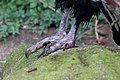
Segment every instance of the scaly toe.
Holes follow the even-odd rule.
[[[57,43],[51,46],[44,49],[43,52],[40,53],[37,58],[41,58],[39,57],[44,56],[51,54],[51,53],[61,49],[65,50],[71,48],[75,46],[74,40],[73,40],[69,38],[66,38],[66,37],[62,39]]]
[[[59,35],[61,36],[56,35],[54,36],[48,37],[38,42],[37,43],[26,50],[25,53],[26,58],[28,58],[30,54],[31,54],[42,48],[45,48],[43,49],[48,48],[51,46],[55,44],[62,39],[65,35]]]

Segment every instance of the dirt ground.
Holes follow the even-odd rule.
[[[43,34],[42,36],[37,35],[39,34],[33,33],[29,30],[20,30],[20,33],[19,34],[15,36],[11,36],[9,37],[4,41],[0,41],[0,67],[2,67],[4,63],[5,63],[7,58],[14,49],[15,48],[22,44],[26,43],[29,44],[34,44],[44,38],[51,35],[56,31],[55,28],[51,28],[49,29],[47,34]]]
[[[57,28],[53,27],[49,29],[47,34],[45,34],[41,36],[37,35],[39,34],[33,33],[31,31],[27,30],[20,30],[20,33],[16,36],[15,37],[11,36],[6,39],[6,41],[1,41],[0,44],[0,67],[2,67],[5,62],[7,58],[13,50],[15,48],[24,43],[30,44],[34,44],[42,39],[46,38],[45,37],[53,35],[55,33],[56,29]],[[92,45],[96,44],[97,45],[101,45],[109,47],[116,49],[120,48],[111,40],[111,35],[107,35],[107,37],[105,38],[101,38],[101,43],[98,44],[95,37],[94,33],[93,32],[95,31],[89,30],[85,32],[84,35],[84,36],[81,41],[78,41],[77,39],[76,44],[77,45],[81,47],[87,45]],[[102,28],[98,29],[101,30],[107,33],[108,34],[110,34],[110,27],[109,29],[108,25],[104,25],[102,30]]]

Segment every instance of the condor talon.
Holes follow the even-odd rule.
[[[25,52],[25,57],[28,58],[30,54],[33,54],[31,53],[36,52],[34,51],[32,52],[30,48],[28,48]]]
[[[42,57],[46,56],[52,52],[52,49],[51,51],[48,47],[47,49],[45,49],[37,56],[38,60],[41,56]]]
[[[28,55],[30,51],[28,50],[26,50],[25,53],[25,57],[28,58],[29,56]]]
[[[117,18],[110,10],[108,6],[109,5],[117,5],[114,0],[55,0],[56,2],[56,8],[61,8],[61,9],[63,13],[59,28],[57,34],[57,35],[50,37],[44,39],[36,44],[35,47],[33,45],[33,49],[30,49],[31,52],[33,52],[41,48],[41,47],[45,47],[43,52],[38,56],[38,58],[43,55],[46,55],[52,52],[54,52],[60,49],[66,50],[64,49],[69,48],[76,46],[74,45],[75,41],[75,36],[80,24],[82,23],[89,22],[91,19],[93,15],[97,17],[99,16],[100,12],[102,12],[108,21],[113,27],[112,26],[113,39],[115,42],[116,43],[120,46],[120,26],[119,21],[113,22],[118,19]],[[74,18],[75,18],[73,26],[72,26],[70,31],[69,32],[67,36],[66,37],[66,32],[68,20],[70,13],[72,13]],[[29,55],[29,49],[25,54],[27,58]],[[52,44],[48,41],[53,41]],[[41,45],[42,44],[44,45]]]
[[[25,52],[25,56],[27,59],[30,55],[31,54],[35,52],[39,49],[43,47],[44,47],[44,49],[48,46],[50,46],[51,42],[50,41],[46,41],[48,42],[44,42],[41,46],[41,44],[37,45],[34,45],[26,50]],[[41,53],[40,57],[42,55]]]
[[[36,51],[41,48],[44,47],[44,49],[45,49],[51,46],[52,45],[53,45],[63,38],[66,34],[67,25],[68,19],[70,12],[70,10],[68,9],[64,9],[63,12],[62,18],[60,24],[60,26],[57,33],[56,34],[56,35],[49,37],[46,38],[37,43],[35,44],[37,45],[34,45],[29,48],[25,51],[25,55],[28,59],[28,55],[32,50],[33,48],[31,47],[34,47],[34,51]],[[42,45],[41,46],[41,44],[42,44]],[[39,59],[39,56],[38,57]]]
[[[40,53],[37,57],[38,59],[42,56],[44,56],[42,55],[46,52],[44,51]]]
[[[26,49],[25,53],[25,57],[28,58],[30,55],[31,54],[37,51],[37,49],[35,45],[31,46],[30,48]]]

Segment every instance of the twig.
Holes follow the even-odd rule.
[[[31,68],[27,70],[25,71],[27,72],[32,72],[37,70],[37,68]]]
[[[119,23],[119,19],[116,20],[111,23],[112,28],[118,21]],[[116,25],[115,27],[118,32],[119,30],[119,29]]]

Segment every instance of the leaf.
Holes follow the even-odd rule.
[[[37,2],[34,2],[30,3],[30,8],[33,8],[37,6]]]
[[[43,4],[44,8],[47,8],[49,6],[47,5],[49,4],[45,3]]]

